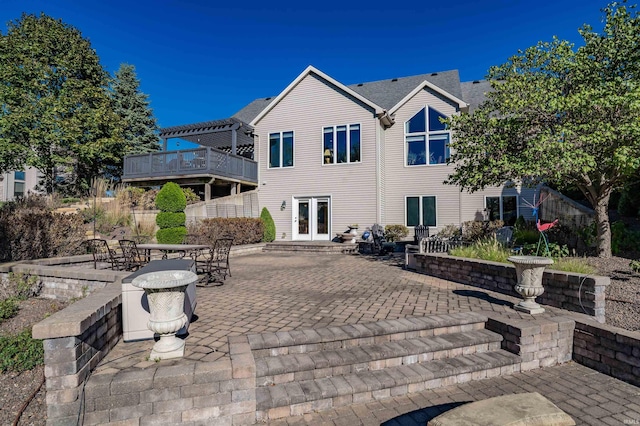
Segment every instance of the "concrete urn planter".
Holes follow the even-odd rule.
[[[546,267],[554,263],[552,259],[546,257],[536,256],[511,256],[507,259],[514,264],[516,271],[517,279],[517,283],[514,287],[515,291],[525,299],[513,307],[513,309],[531,314],[538,314],[546,311],[539,304],[535,302],[535,298],[543,294],[544,290],[542,283],[543,274]]]
[[[147,325],[151,331],[158,334],[161,338],[155,344],[150,355],[151,360],[176,358],[184,355],[185,340],[176,337],[176,333],[186,324],[187,320],[184,310],[185,291],[188,285],[198,280],[197,275],[191,271],[177,270],[170,270],[147,273],[133,279],[132,285],[144,289],[149,302],[150,314],[149,321]]]

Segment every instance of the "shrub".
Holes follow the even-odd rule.
[[[116,199],[120,205],[129,208],[141,205],[143,196],[145,194],[145,190],[142,188],[129,186],[129,187],[122,188],[118,191],[116,195]]]
[[[183,212],[174,213],[172,212],[159,212],[156,217],[156,223],[161,229],[168,228],[180,227],[184,227],[186,222],[186,214]]]
[[[531,229],[517,228],[514,232],[513,237],[515,244],[536,244],[538,241],[540,236],[539,231]]]
[[[34,259],[81,254],[85,251],[82,245],[85,239],[85,234],[82,217],[76,213],[62,214],[53,212],[48,208],[37,202],[33,202],[30,198],[45,198],[43,197],[28,197],[24,202],[8,203],[0,210],[0,236],[0,259],[7,261],[29,260]]]
[[[637,273],[639,273],[640,271],[640,261],[636,260],[632,260],[629,265],[632,270]]]
[[[451,256],[473,258],[503,263],[508,263],[507,258],[513,254],[511,250],[502,245],[495,237],[480,240],[468,246],[455,248],[450,250]]]
[[[405,237],[409,234],[409,230],[405,225],[398,224],[385,225],[384,235],[385,239],[390,242],[395,242],[400,240]]]
[[[156,233],[156,240],[161,244],[181,244],[184,240],[187,234],[187,230],[186,227],[176,227],[172,228],[159,229]]]
[[[43,284],[39,277],[34,275],[27,275],[20,273],[9,272],[7,279],[2,280],[0,288],[0,299],[8,299],[25,300],[29,298],[38,296],[42,290]]]
[[[141,207],[146,210],[152,210],[156,209],[155,199],[159,191],[158,189],[152,189],[147,191],[142,195],[141,202]]]
[[[462,236],[464,240],[471,241],[476,241],[489,238],[493,235],[496,230],[504,226],[504,222],[501,220],[497,220],[493,221],[468,221],[463,223],[462,228]]]
[[[15,299],[11,298],[7,298],[9,299],[0,300],[0,323],[7,319],[14,317],[19,311],[19,307]]]
[[[514,225],[514,229],[517,230],[524,230],[527,225],[523,215],[519,215]]]
[[[191,188],[185,187],[186,188],[182,188],[183,192],[184,193],[187,205],[197,203],[201,201],[200,198]]]
[[[188,233],[194,237],[196,243],[212,245],[217,238],[228,236],[234,237],[234,245],[250,244],[257,243],[263,240],[264,232],[264,223],[262,219],[254,218],[209,218],[190,225]]]
[[[12,371],[19,372],[33,369],[35,367],[44,363],[44,351],[42,341],[31,338],[31,333],[30,329],[26,329],[18,335],[6,336],[0,336],[0,372]]]
[[[176,183],[167,182],[158,193],[156,197],[156,207],[162,211],[156,217],[156,223],[160,229],[156,234],[157,243],[172,244],[181,244],[187,234],[187,230],[185,226],[185,217],[184,210],[186,207],[186,198],[184,192]],[[181,216],[176,214],[181,212]]]
[[[441,238],[453,238],[460,237],[461,235],[461,230],[459,226],[452,224],[448,224],[450,225],[447,225],[439,231],[436,235]]]
[[[611,224],[611,248],[614,255],[624,251],[628,251],[637,250],[640,245],[640,231],[627,229],[625,224],[621,221],[617,221]]]
[[[187,204],[185,195],[179,185],[173,182],[167,182],[158,193],[155,200],[156,209],[167,212],[180,212],[185,210]]]
[[[275,224],[271,215],[267,208],[263,207],[260,217],[263,222],[264,233],[262,241],[266,242],[271,242],[275,240],[276,236],[276,231]]]
[[[62,204],[74,204],[79,202],[82,200],[79,198],[74,197],[70,197],[68,198],[64,198],[61,200]]]

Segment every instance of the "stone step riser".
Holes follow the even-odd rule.
[[[329,379],[322,379],[315,381],[320,384],[315,391],[300,392],[296,390],[297,383],[292,383],[285,385],[286,390],[281,386],[275,386],[283,390],[274,393],[273,388],[259,388],[258,393],[269,391],[270,401],[264,402],[258,394],[257,421],[262,422],[288,416],[299,415],[356,403],[364,403],[405,394],[444,387],[476,380],[512,374],[520,371],[520,364],[515,356],[511,355],[508,359],[503,357],[494,365],[472,371],[459,371],[455,369],[443,372],[442,377],[421,379],[407,378],[405,382],[401,380],[391,380],[381,386],[369,386],[371,380],[363,377],[367,387],[357,385],[353,375],[346,378],[336,377]],[[352,392],[344,391],[344,383],[354,386]],[[335,392],[327,388],[330,380],[334,384]],[[392,376],[401,377],[397,371]]]
[[[356,346],[361,346],[385,343],[421,337],[429,337],[484,329],[486,325],[482,322],[474,323],[410,331],[355,338],[348,338],[326,342],[274,347],[263,349],[253,349],[252,353],[255,359],[274,356],[314,352],[330,350],[345,349]]]
[[[273,375],[258,376],[256,382],[256,386],[269,386],[286,383],[325,378],[358,373],[366,371],[375,371],[393,367],[429,362],[430,361],[451,358],[461,355],[466,355],[489,352],[497,350],[501,348],[501,341],[482,343],[461,347],[422,353],[404,356],[392,357],[361,363],[356,363],[344,365],[291,372]]]

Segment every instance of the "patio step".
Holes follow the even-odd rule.
[[[248,340],[255,360],[256,378],[257,420],[262,421],[293,415],[297,415],[353,403],[363,402],[515,372],[520,370],[520,357],[501,349],[502,336],[483,328],[487,317],[476,313],[470,312],[424,317],[409,317],[401,319],[307,330],[249,335]]]
[[[296,252],[322,254],[346,254],[357,253],[358,249],[358,244],[344,243],[336,243],[328,241],[324,242],[304,242],[283,241],[277,242],[267,243],[263,249],[263,251],[276,252]]]

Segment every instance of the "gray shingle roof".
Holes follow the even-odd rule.
[[[262,98],[256,99],[247,105],[237,112],[232,116],[246,123],[250,123],[255,117],[271,103],[275,97],[269,97],[267,98]]]
[[[378,105],[387,110],[392,108],[421,83],[426,80],[462,100],[459,75],[457,70],[448,71],[397,78],[350,85],[348,87]]]
[[[354,84],[346,86],[383,108],[389,110],[394,106],[421,83],[426,80],[458,98],[465,100],[462,93],[460,83],[459,74],[457,70],[451,70],[442,72],[423,74],[412,76]],[[249,124],[264,108],[265,108],[272,102],[275,97],[257,98],[232,116]]]
[[[462,99],[470,105],[469,110],[470,114],[471,113],[486,100],[486,93],[493,90],[488,80],[476,80],[474,81],[461,83]]]

